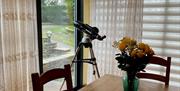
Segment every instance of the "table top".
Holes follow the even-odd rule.
[[[104,75],[104,76],[87,85],[78,91],[123,91],[122,77],[111,75]],[[140,80],[139,85],[139,91],[180,91],[180,87],[178,87],[170,86],[170,84],[167,88],[163,83],[152,82],[144,80]]]

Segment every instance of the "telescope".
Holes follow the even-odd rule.
[[[75,55],[73,59],[72,63],[78,63],[82,62],[83,63],[87,63],[92,64],[93,68],[93,74],[94,76],[98,76],[100,79],[100,76],[97,65],[95,55],[94,57],[94,52],[92,46],[93,48],[92,41],[92,40],[97,39],[101,41],[106,38],[105,34],[104,36],[101,36],[97,33],[99,33],[99,29],[96,27],[91,27],[91,26],[87,24],[83,24],[82,22],[78,21],[74,21],[74,25],[77,29],[77,30],[82,32],[86,34],[82,39],[80,43],[79,41],[78,47],[77,47]],[[91,57],[89,58],[82,58],[77,60],[76,58],[80,51],[80,49],[84,48],[82,47],[89,48],[89,50]]]
[[[83,24],[83,23],[79,21],[75,21],[74,24],[75,27],[80,31],[85,33],[89,36],[91,40],[97,39],[101,41],[105,38],[106,38],[105,34],[104,36],[101,36],[97,33],[99,33],[99,29],[96,27],[91,27],[91,26],[87,24]]]

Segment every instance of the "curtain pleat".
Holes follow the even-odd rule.
[[[38,56],[37,37],[37,33],[36,4],[36,0],[0,0],[0,30],[1,28],[0,35],[0,59],[1,57],[0,64],[0,91],[31,91],[32,86],[31,85],[31,77],[30,77],[32,72],[37,72],[38,70]]]

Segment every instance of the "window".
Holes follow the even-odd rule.
[[[167,56],[173,57],[172,58],[170,78],[170,85],[175,85],[180,86],[180,75],[179,77],[180,71],[179,72],[180,69],[180,0],[144,0],[144,8],[143,15],[144,13],[143,20],[143,41],[151,45],[155,51],[156,54],[159,55],[168,57]],[[149,70],[153,71],[162,70],[157,67],[155,69],[154,65],[153,67],[150,67]],[[163,73],[163,71],[159,72],[162,73]]]
[[[65,64],[71,64],[74,56],[74,47],[75,41],[74,43],[75,38],[73,22],[74,18],[74,0],[41,0],[41,9],[42,29],[42,51],[41,49],[43,56],[43,70],[44,72],[51,69],[56,68],[63,68]],[[58,80],[60,79],[53,81],[48,83],[44,86],[46,91],[55,90],[59,91],[59,86],[61,86],[59,82],[60,82],[64,81],[62,79]],[[74,82],[74,67],[72,67],[72,78]],[[55,89],[52,89],[52,85],[53,87]]]

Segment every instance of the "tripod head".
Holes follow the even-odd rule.
[[[90,25],[81,23],[80,21],[76,21],[75,20],[74,25],[79,31],[86,33],[88,37],[92,40],[97,39],[101,41],[107,37],[104,35],[105,36],[101,36],[97,33],[99,33],[99,29],[96,27],[91,27]]]

